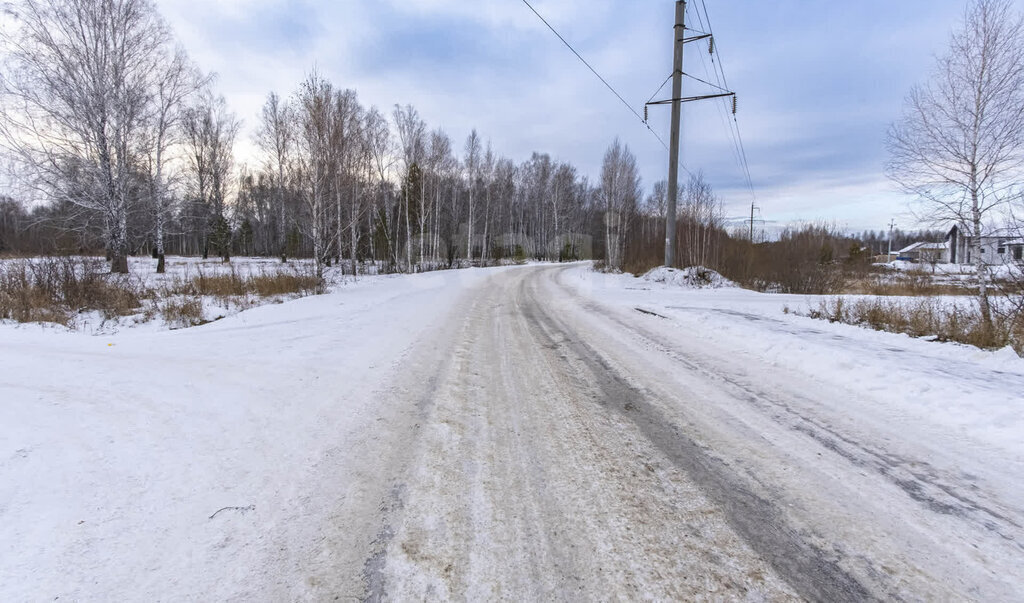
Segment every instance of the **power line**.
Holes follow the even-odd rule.
[[[738,160],[751,195],[756,198],[756,194],[753,186],[749,168],[749,164],[737,118],[734,114],[730,124],[728,117],[728,107],[723,114],[720,106],[720,113],[723,117],[730,134]],[[701,60],[706,72],[713,71],[715,80],[719,82],[721,88],[728,89],[728,83],[725,74],[722,60],[717,45],[712,44],[710,47],[711,61],[713,69],[709,70],[701,52]],[[713,30],[707,10],[705,0],[700,0],[700,8],[695,7],[694,11],[702,29],[713,36]]]
[[[594,68],[585,60],[545,18],[526,0],[522,0],[526,5],[562,42],[622,103],[628,110],[643,123],[643,118]]]
[[[523,2],[566,47],[587,67],[652,134],[667,151],[669,147],[665,142],[647,122],[615,89],[605,78],[601,76],[591,64],[585,60],[561,34],[532,6],[528,0],[522,0]],[[680,161],[680,165],[687,174],[694,175]]]
[[[752,184],[752,179],[750,175],[749,164],[737,118],[734,113],[733,120],[735,127],[736,135],[748,185],[753,196],[757,197]],[[712,62],[717,68],[716,73],[720,72],[723,86],[728,87],[727,81],[724,70],[724,64],[719,53],[717,44],[712,47]],[[704,13],[704,19],[708,28],[708,33],[714,34],[707,10],[705,0],[700,0],[702,9]],[[717,61],[714,60],[717,56]]]
[[[730,134],[731,150],[736,161],[741,170],[741,174],[745,177],[746,173],[743,169],[743,160],[734,128],[728,116],[730,110],[727,105],[728,100],[723,98],[722,103],[716,103],[716,109],[724,127]],[[714,78],[718,83],[717,85],[707,81],[688,74],[683,74],[695,80],[715,88],[728,91],[717,70],[714,70]],[[694,7],[695,16],[700,25],[700,29],[694,31],[710,37],[711,33],[705,33],[705,17]],[[713,70],[708,68],[702,52],[697,54],[706,75],[710,79]],[[688,12],[690,7],[696,5],[692,3],[687,5]],[[713,40],[709,44],[713,46]]]
[[[718,111],[725,127],[729,131],[735,157],[753,197],[755,197],[744,147],[738,125],[738,121],[734,114],[731,123],[728,117],[729,108],[723,105],[718,105]],[[719,85],[714,87],[727,89],[728,85],[722,66],[722,62],[716,46],[712,42],[710,49],[712,69],[709,69],[701,52],[699,56],[705,71],[711,78],[711,71]],[[709,16],[706,9],[706,4],[702,1],[703,13],[694,5],[694,11],[702,29],[706,29],[709,35],[714,39]],[[720,59],[715,61],[716,54]],[[713,86],[710,82],[703,82]]]

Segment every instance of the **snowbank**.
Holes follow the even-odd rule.
[[[806,374],[828,389],[835,388],[855,392],[862,413],[877,417],[897,414],[901,421],[912,416],[915,422],[947,435],[974,440],[981,447],[1002,447],[1005,455],[1024,461],[1024,412],[1020,393],[1024,387],[1024,360],[1008,349],[988,351],[956,343],[945,343],[794,315],[792,308],[817,307],[826,296],[765,294],[739,288],[726,288],[701,292],[684,288],[638,288],[633,278],[591,272],[581,268],[566,274],[565,281],[581,294],[631,314],[646,311],[665,329],[678,328],[689,337],[748,359],[758,359],[766,365]],[[942,303],[972,303],[970,297],[942,297]],[[848,301],[859,296],[843,296]]]
[[[661,283],[666,285],[687,288],[710,288],[714,289],[735,287],[738,285],[714,271],[700,266],[689,267],[682,269],[675,269],[662,266],[654,269],[643,275],[643,279],[650,282]]]

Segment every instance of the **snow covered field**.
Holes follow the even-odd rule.
[[[986,352],[783,314],[782,308],[813,304],[813,297],[760,294],[728,287],[698,290],[621,275],[598,274],[581,264],[474,269],[340,282],[331,293],[248,310],[201,327],[176,331],[132,329],[100,335],[0,324],[0,600],[321,600],[333,598],[642,598],[878,598],[1011,600],[1024,589],[1024,361],[1010,352]]]

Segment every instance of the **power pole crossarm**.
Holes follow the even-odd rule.
[[[666,220],[665,267],[672,267],[675,263],[676,224],[676,214],[678,194],[678,177],[681,109],[683,50],[685,42],[685,16],[686,4],[685,0],[677,0],[676,5],[674,33],[674,47],[672,83],[671,122],[669,160],[668,201]]]

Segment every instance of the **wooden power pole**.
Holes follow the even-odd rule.
[[[683,52],[685,36],[685,27],[684,23],[686,6],[685,0],[677,0],[675,9],[674,46],[672,84],[668,190],[668,205],[666,218],[665,267],[672,267],[675,262],[677,202],[678,196],[678,177],[681,110]]]

